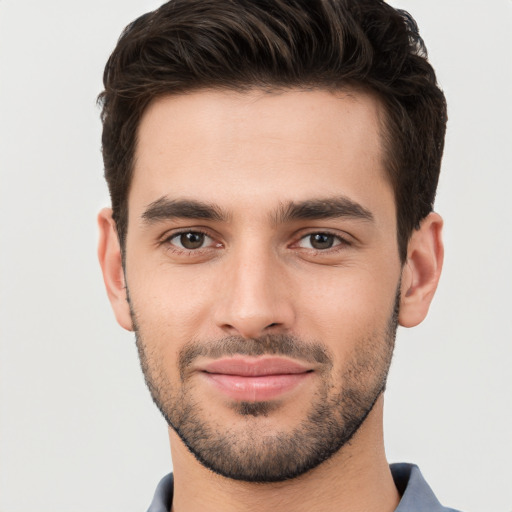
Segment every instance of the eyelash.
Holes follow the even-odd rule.
[[[197,255],[209,250],[223,248],[223,243],[217,243],[213,246],[201,247],[194,249],[181,248],[172,243],[172,240],[187,234],[194,234],[203,235],[213,241],[216,239],[205,230],[196,228],[175,232],[165,237],[160,243],[167,246],[167,250],[179,255]],[[304,240],[315,235],[326,235],[335,239],[335,244],[331,247],[323,249],[307,248],[303,248],[311,253],[324,255],[342,250],[347,247],[351,247],[352,243],[344,237],[326,230],[320,231],[312,231],[302,235],[295,240],[289,247],[294,247]]]
[[[214,241],[214,237],[205,230],[194,228],[195,229],[190,229],[174,232],[163,239],[161,243],[162,245],[166,245],[168,250],[176,254],[181,255],[179,254],[192,255],[197,254],[206,250],[223,247],[220,243],[215,244],[215,247],[200,247],[196,249],[190,249],[179,247],[172,243],[172,240],[184,235],[189,234],[194,234],[203,235],[209,238]]]
[[[317,249],[313,247],[305,249],[311,251],[315,251],[315,253],[321,253],[325,254],[336,251],[341,250],[346,247],[352,245],[350,241],[338,234],[333,233],[329,231],[313,231],[303,235],[293,244],[298,244],[307,239],[312,237],[316,235],[322,235],[334,238],[334,246],[323,249]]]

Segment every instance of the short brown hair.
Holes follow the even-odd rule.
[[[102,146],[106,177],[112,201],[113,214],[122,248],[126,237],[128,211],[127,200],[133,169],[138,127],[142,114],[153,99],[164,95],[185,93],[193,90],[219,88],[228,90],[302,88],[347,89],[363,88],[377,95],[385,109],[386,119],[383,131],[386,167],[394,190],[397,213],[399,257],[404,261],[411,233],[432,210],[439,176],[447,117],[445,97],[437,84],[434,70],[427,60],[427,53],[415,22],[407,12],[394,9],[381,0],[171,0],[156,10],[139,17],[125,29],[106,65],[104,75],[104,90],[100,95],[103,127]]]

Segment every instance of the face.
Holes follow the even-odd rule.
[[[396,214],[393,193],[384,168],[380,131],[380,106],[373,97],[359,93],[312,91],[265,92],[257,90],[244,93],[205,91],[154,101],[140,123],[134,175],[129,195],[129,215],[125,258],[125,278],[143,371],[154,400],[173,429],[201,463],[224,476],[249,481],[275,481],[296,477],[321,463],[342,448],[362,424],[383,389],[392,354],[401,268],[396,239]]]

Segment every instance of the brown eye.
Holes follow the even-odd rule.
[[[335,236],[325,233],[316,233],[309,236],[309,241],[312,247],[319,250],[326,249],[333,247],[335,240]]]
[[[180,241],[183,247],[187,249],[195,249],[199,248],[203,245],[205,236],[203,233],[191,232],[189,233],[185,233],[180,236]]]
[[[190,231],[190,232],[181,233],[174,236],[170,240],[172,244],[180,248],[188,250],[193,250],[197,249],[202,248],[207,240],[211,242],[211,238],[203,233],[199,232]]]
[[[323,250],[328,250],[345,242],[338,236],[328,233],[319,232],[310,234],[304,237],[300,240],[298,246],[306,249]]]

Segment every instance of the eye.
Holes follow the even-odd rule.
[[[206,245],[211,245],[213,242],[212,238],[204,233],[196,231],[189,231],[176,234],[169,238],[168,241],[173,245],[181,249],[190,250],[194,250],[202,248]]]
[[[338,236],[328,233],[312,233],[302,238],[298,243],[299,247],[308,249],[321,250],[326,250],[338,245],[342,244],[342,239]]]

